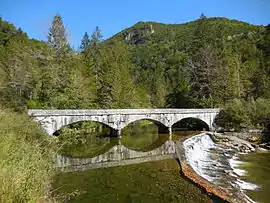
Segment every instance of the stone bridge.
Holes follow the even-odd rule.
[[[49,135],[53,135],[54,132],[58,130],[62,127],[76,122],[83,121],[93,121],[101,123],[108,126],[112,129],[114,129],[118,136],[120,136],[121,130],[129,124],[136,121],[141,120],[148,120],[158,125],[159,129],[165,131],[169,132],[171,134],[173,125],[183,119],[188,118],[196,118],[201,120],[208,125],[209,129],[213,131],[213,126],[214,120],[220,110],[218,109],[111,109],[89,110],[47,110],[29,109],[28,113],[35,121],[39,122],[42,127]]]

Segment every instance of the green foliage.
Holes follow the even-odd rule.
[[[88,33],[83,36],[81,49],[81,53],[69,51],[67,56],[66,51],[61,54],[62,47],[68,45],[66,33],[61,16],[57,14],[54,19],[50,29],[49,40],[51,46],[36,40],[30,40],[20,29],[16,29],[13,25],[0,19],[0,103],[4,106],[21,110],[28,108],[60,109],[67,108],[162,108],[166,107],[177,108],[201,108],[224,107],[233,100],[246,101],[270,98],[270,92],[269,27],[255,26],[243,22],[221,18],[208,18],[203,15],[196,21],[183,24],[173,24],[169,25],[151,22],[140,22],[129,28],[104,41],[98,26],[89,38]],[[237,126],[248,127],[243,122],[236,118]]]
[[[81,41],[80,49],[83,51],[81,52],[85,52],[89,45],[90,45],[90,41],[89,36],[87,32],[86,31]]]
[[[229,103],[227,103],[223,110],[220,113],[217,122],[218,125],[227,129],[234,129],[238,130],[241,128],[245,128],[250,127],[250,121],[248,115],[248,111],[246,110],[242,101],[238,100],[234,99],[236,100],[233,100]]]
[[[219,117],[217,120],[217,124],[222,127],[226,129],[232,129],[239,130],[243,128],[265,129],[270,127],[270,100],[262,99],[260,98],[256,100],[257,101],[252,100],[248,102],[235,99],[228,103],[226,105],[222,111],[220,112]]]
[[[43,201],[49,194],[48,188],[52,177],[54,174],[53,168],[56,151],[56,147],[55,140],[51,137],[49,137],[43,133],[36,123],[32,122],[27,115],[15,113],[11,111],[0,108],[0,136],[1,134],[0,145],[0,202],[36,202]]]
[[[90,45],[94,46],[101,42],[103,37],[101,33],[101,31],[98,26],[96,26],[95,31],[92,33],[90,41]]]
[[[52,24],[49,30],[48,40],[47,41],[48,45],[54,48],[56,52],[56,55],[59,56],[65,54],[69,51],[70,51],[70,46],[68,42],[66,29],[64,26],[62,18],[60,15],[61,14],[56,14],[53,19],[52,22]]]
[[[58,135],[58,139],[59,153],[63,155],[75,157],[94,157],[97,155],[104,153],[116,144],[116,139],[110,138],[110,129],[107,127],[95,122],[80,122],[71,124],[62,128],[55,133]]]
[[[115,39],[122,41],[130,45],[129,49],[132,54],[131,57],[134,66],[132,74],[136,84],[144,87],[147,91],[150,103],[154,107],[219,107],[223,105],[228,101],[235,98],[240,99],[246,99],[253,96],[256,98],[269,96],[268,86],[270,83],[261,50],[257,48],[258,43],[263,36],[264,28],[237,21],[224,18],[208,18],[203,15],[197,20],[189,23],[183,24],[166,25],[152,22],[140,22],[133,26],[114,36],[110,39],[104,42],[106,44]],[[185,79],[180,80],[178,72],[182,72]],[[177,86],[175,81],[178,81]]]

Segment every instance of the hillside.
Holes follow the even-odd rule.
[[[223,107],[232,101],[237,100],[240,106],[247,102],[270,98],[270,76],[269,67],[270,27],[256,26],[244,22],[222,18],[209,18],[202,16],[198,20],[182,24],[164,24],[152,22],[140,22],[120,32],[104,42],[100,38],[101,34],[98,29],[91,36],[85,35],[83,39],[85,43],[80,53],[74,52],[66,41],[59,48],[56,40],[46,43],[28,38],[26,33],[0,18],[0,104],[18,109],[33,108],[159,108],[167,107],[176,108],[192,108]],[[60,40],[67,38],[60,36]]]
[[[0,142],[0,180],[1,184],[0,193],[0,202],[45,202],[50,194],[47,187],[52,178],[54,171],[52,166],[56,151],[64,146],[61,141],[57,143],[44,135],[35,122],[30,122],[26,109],[81,109],[170,108],[222,108],[214,125],[228,129],[242,130],[251,129],[270,130],[270,25],[263,27],[224,18],[207,18],[203,16],[199,19],[190,23],[169,25],[151,22],[140,22],[133,26],[122,31],[106,41],[102,41],[102,35],[97,27],[92,35],[85,34],[79,51],[72,50],[68,40],[64,24],[61,17],[58,13],[53,19],[46,42],[30,39],[23,30],[0,18],[0,135],[2,135]],[[67,136],[64,138],[66,146],[87,146],[85,136],[93,137],[102,137],[103,133],[108,133],[108,128],[102,128],[99,124],[75,123],[60,130]],[[184,128],[194,126],[193,119],[187,119]],[[91,143],[97,146],[103,143],[99,140],[95,141],[91,139]]]
[[[153,44],[160,43],[168,43],[187,44],[191,43],[193,34],[195,30],[199,23],[200,19],[182,24],[166,24],[154,22],[139,22],[132,26],[118,33],[108,40],[109,41],[113,39],[122,40],[129,44],[142,44],[149,43]],[[255,32],[263,28],[263,26],[259,26],[248,24],[248,23],[236,20],[232,20],[225,18],[207,18],[207,22],[209,23],[209,29],[215,29],[215,32],[219,32],[221,28],[223,33],[227,36],[231,36],[245,33],[250,32]],[[219,33],[211,33],[215,35]]]

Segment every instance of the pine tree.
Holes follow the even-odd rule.
[[[102,59],[102,47],[97,45],[102,41],[102,35],[100,30],[98,26],[97,26],[95,30],[91,36],[90,43],[91,48],[88,54],[92,60],[92,66],[95,77],[95,81],[97,89],[100,88],[99,79],[99,78],[102,73],[101,67]]]
[[[52,24],[49,30],[49,33],[47,41],[48,45],[56,49],[56,55],[58,56],[62,54],[65,54],[71,49],[69,44],[68,42],[66,29],[63,23],[62,16],[61,18],[60,14],[56,14],[53,19]]]
[[[196,50],[202,47],[206,44],[209,43],[208,40],[208,31],[209,27],[207,19],[207,17],[202,13],[196,24],[195,31],[194,29],[193,36],[193,46],[195,49]]]
[[[81,48],[82,52],[86,52],[86,50],[90,44],[90,41],[89,36],[87,32],[85,32],[85,33],[82,40],[81,41],[80,50]]]
[[[100,30],[98,26],[96,26],[96,28],[92,35],[91,36],[90,45],[94,46],[101,42],[103,37]]]
[[[133,83],[130,72],[130,68],[132,65],[128,53],[127,48],[125,44],[121,42],[115,41],[111,48],[107,52],[108,68],[107,72],[111,75],[103,75],[103,79],[105,79],[104,76],[108,78],[109,76],[110,84],[104,87],[110,90],[109,95],[112,99],[112,108],[130,108],[134,107],[136,99],[136,89]]]
[[[196,56],[192,60],[188,60],[188,65],[191,76],[192,82],[193,93],[193,97],[197,99],[200,104],[199,105],[203,107],[213,107],[213,103],[214,87],[217,82],[218,84],[218,77],[216,77],[220,74],[216,52],[210,45],[205,45],[205,46],[201,48],[197,51]]]

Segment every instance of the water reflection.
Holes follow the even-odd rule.
[[[58,166],[62,167],[62,171],[84,171],[83,172],[62,173],[55,178],[55,182],[53,186],[55,192],[65,197],[70,196],[70,202],[169,202],[206,202],[211,202],[210,199],[206,199],[198,188],[179,176],[179,166],[174,159],[175,150],[174,141],[184,136],[195,134],[199,132],[193,131],[182,131],[178,132],[174,131],[172,138],[167,134],[158,134],[158,128],[153,124],[141,125],[131,125],[122,131],[122,137],[118,140],[108,135],[96,135],[92,133],[87,134],[83,133],[78,137],[78,141],[83,138],[84,141],[72,148],[74,155],[76,150],[79,151],[80,156],[89,158],[75,158],[64,156],[58,156],[57,162]],[[106,167],[119,165],[127,165],[129,166],[116,167],[85,171],[89,169]],[[78,196],[70,195],[75,190]],[[69,149],[66,147],[66,152],[70,154]],[[135,164],[135,163],[151,162],[143,164]]]
[[[66,156],[73,157],[94,157],[100,154],[103,154],[114,146],[119,142],[117,138],[106,135],[82,134],[78,134],[73,136],[73,138],[69,139],[66,135],[64,136],[58,136],[60,137],[59,142],[60,149],[59,153]]]
[[[139,122],[137,122],[133,124],[128,126],[122,130],[122,134],[121,143],[126,147],[133,150],[140,151],[149,151],[159,147],[163,144],[168,140],[169,140],[169,134],[164,134],[158,133],[158,128],[155,124],[149,123],[145,123],[147,124],[143,125]]]
[[[92,135],[85,135],[85,143],[79,147],[74,148],[72,152],[78,154],[83,154],[82,157],[67,156],[64,154],[57,156],[57,166],[63,171],[81,171],[89,169],[108,167],[146,162],[174,158],[175,154],[175,149],[174,142],[168,138],[170,138],[169,134],[158,134],[158,130],[156,126],[152,124],[140,126],[139,124],[134,124],[123,130],[121,139],[117,139],[103,135],[94,136]],[[91,157],[87,157],[84,155],[96,155]]]
[[[162,146],[167,141],[171,139],[170,134],[162,134],[157,131],[159,131],[157,126],[149,121],[144,120],[142,121],[135,122],[129,125],[121,131],[121,139],[114,137],[109,128],[98,123],[92,122],[83,122],[72,124],[69,126],[63,128],[57,132],[58,136],[60,152],[58,153],[64,156],[76,158],[93,158],[99,155],[101,155],[107,152],[114,147],[118,145],[122,145],[131,150],[134,150],[140,152],[147,152],[158,148]],[[198,134],[198,131],[177,131],[173,130],[173,140],[176,140],[181,137],[193,134]]]
[[[76,158],[59,155],[57,156],[56,165],[58,167],[63,171],[81,171],[96,168],[110,167],[115,166],[141,163],[145,162],[161,160],[166,159],[175,158],[175,145],[172,140],[168,140],[161,146],[150,151],[145,152],[132,150],[126,147],[120,143],[109,150],[103,154],[97,156],[92,158]]]

